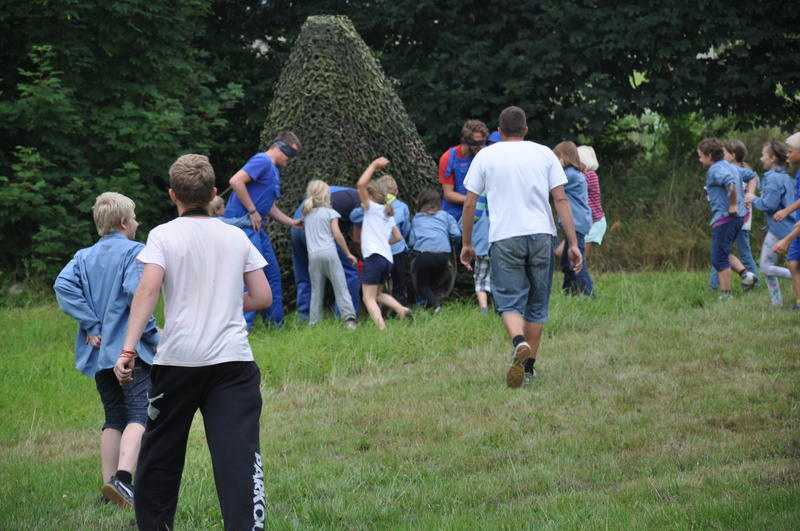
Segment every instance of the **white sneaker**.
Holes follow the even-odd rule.
[[[751,289],[755,285],[757,278],[752,272],[746,271],[744,275],[742,275],[741,282],[743,289]]]

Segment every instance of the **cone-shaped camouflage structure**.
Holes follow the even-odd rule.
[[[427,152],[403,105],[377,61],[346,16],[310,16],[304,24],[278,82],[261,137],[261,147],[265,150],[278,131],[291,130],[299,136],[302,146],[300,154],[282,173],[280,208],[291,215],[304,196],[307,183],[312,179],[321,179],[329,184],[355,188],[356,181],[368,164],[377,157],[385,155],[391,162],[386,169],[397,181],[401,197],[412,207],[419,191],[426,186],[438,187],[436,164]],[[286,229],[270,226],[274,246],[283,273],[285,302],[293,300],[294,288],[291,276],[291,256]]]

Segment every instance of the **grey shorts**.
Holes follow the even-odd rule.
[[[548,234],[535,234],[509,238],[492,243],[490,251],[492,292],[497,311],[502,315],[509,312],[520,314],[526,322],[539,323],[547,322],[548,310],[554,267],[554,237]]]
[[[491,268],[489,256],[475,256],[473,274],[476,293],[482,291],[487,292],[491,292],[490,272]]]

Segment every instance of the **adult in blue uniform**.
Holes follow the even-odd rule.
[[[264,270],[272,291],[272,305],[261,313],[265,324],[271,323],[278,327],[282,325],[284,317],[280,269],[269,236],[263,227],[263,222],[268,216],[285,225],[295,228],[302,228],[302,221],[293,219],[284,213],[274,203],[280,196],[280,168],[285,168],[300,150],[300,141],[293,132],[283,131],[278,134],[267,150],[251,157],[243,167],[230,178],[229,183],[234,193],[229,200],[225,212],[225,217],[237,217],[248,215],[252,226],[243,229],[250,240],[260,252],[268,263]],[[246,312],[245,317],[249,330],[254,324],[256,312]]]
[[[457,221],[461,219],[462,211],[467,192],[464,186],[464,179],[475,156],[485,144],[490,132],[487,127],[481,120],[468,120],[461,128],[461,143],[449,149],[442,154],[439,160],[439,181],[442,186],[442,209],[452,215]]]
[[[311,294],[311,287],[308,267],[309,263],[306,245],[306,238],[304,230],[293,228],[290,232],[294,277],[297,291],[296,300],[298,313],[304,318],[308,318]],[[330,186],[331,196],[331,207],[340,214],[339,227],[342,233],[348,241],[352,240],[351,235],[352,223],[350,219],[350,212],[360,204],[358,193],[355,189],[337,186]],[[359,278],[357,270],[337,246],[337,251],[343,267],[348,288],[356,313],[359,308]],[[303,202],[301,201],[294,214],[296,220],[302,218],[302,208]]]

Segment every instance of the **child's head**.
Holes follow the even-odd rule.
[[[731,139],[723,143],[724,155],[724,159],[732,163],[742,165],[747,155],[747,150],[745,145],[741,140],[735,139]]]
[[[800,164],[800,132],[797,132],[792,135],[786,139],[785,143],[787,144],[787,161],[791,164],[795,166]]]
[[[169,183],[175,197],[184,207],[189,208],[193,207],[206,208],[215,190],[214,184],[215,178],[214,170],[206,156],[197,154],[188,154],[180,157],[174,162],[169,171],[170,179]]]
[[[577,148],[577,150],[580,162],[581,162],[586,170],[591,170],[595,171],[599,168],[599,164],[594,150],[591,146],[582,145]]]
[[[308,215],[313,209],[321,207],[330,207],[330,188],[324,181],[316,179],[308,183],[306,191],[306,199],[303,204],[302,211],[303,216]]]
[[[225,205],[224,200],[219,196],[215,196],[213,200],[208,204],[208,211],[211,216],[224,216]]]
[[[762,147],[762,154],[760,160],[765,170],[770,170],[785,165],[788,157],[788,146],[784,142],[776,141],[766,142]]]
[[[698,144],[697,151],[699,162],[705,167],[709,167],[715,162],[722,160],[724,156],[724,149],[722,143],[717,138],[709,137],[710,138],[705,138]]]
[[[431,188],[424,188],[419,194],[417,198],[417,211],[431,214],[434,213],[440,209],[441,199],[438,190]]]
[[[138,226],[135,215],[135,204],[133,200],[121,194],[114,192],[105,192],[97,197],[93,209],[93,217],[98,233],[101,237],[116,232],[120,232],[130,239],[134,239],[135,233]]]
[[[392,216],[394,212],[390,203],[387,203],[387,189],[381,184],[380,180],[372,180],[367,183],[366,188],[367,191],[371,200],[378,204],[385,205],[385,212],[387,216]]]
[[[585,169],[581,162],[577,147],[573,141],[564,141],[554,146],[553,151],[560,161],[563,168],[566,168],[572,166],[580,170]]]
[[[387,193],[392,195],[397,196],[399,192],[397,184],[394,178],[391,175],[387,174],[376,180],[383,187]]]

